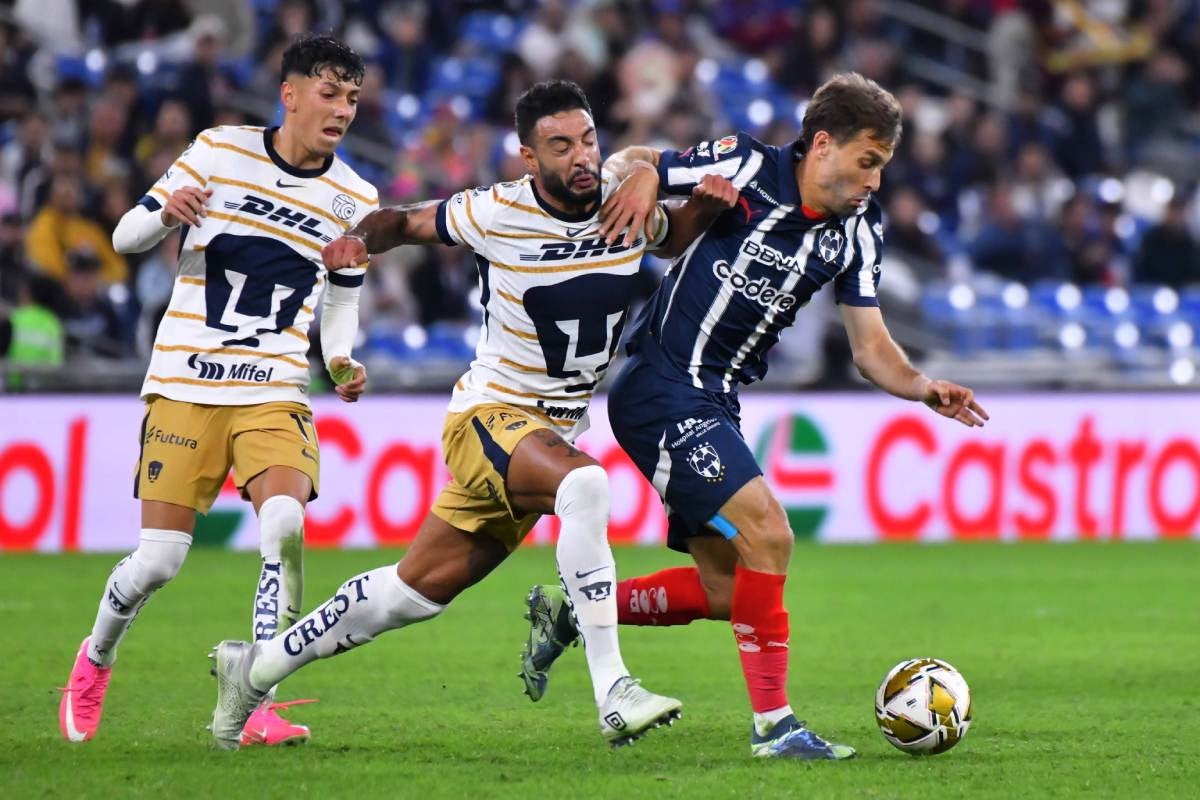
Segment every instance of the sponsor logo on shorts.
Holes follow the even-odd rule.
[[[150,426],[147,431],[144,440],[144,444],[149,444],[152,442],[157,442],[163,444],[184,447],[194,450],[198,449],[198,440],[177,435],[177,434],[164,431],[156,426]]]
[[[489,498],[496,504],[503,504],[499,493],[496,487],[490,479],[485,478],[486,490]]]
[[[717,450],[710,444],[706,442],[690,450],[688,457],[688,464],[695,472],[705,478],[708,482],[714,483],[724,478],[725,468],[721,461]]]
[[[678,448],[685,444],[692,439],[706,434],[719,426],[719,420],[712,418],[704,419],[688,418],[676,424],[676,429],[681,436],[667,443],[669,448]]]
[[[149,482],[153,483],[157,481],[163,469],[163,464],[159,461],[151,461],[148,465],[147,470]]]
[[[766,308],[776,311],[786,311],[797,304],[797,299],[794,295],[775,288],[766,276],[752,280],[743,272],[734,270],[726,260],[716,260],[712,267],[714,274],[733,288],[737,292]]]

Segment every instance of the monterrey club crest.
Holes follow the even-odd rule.
[[[833,228],[828,228],[822,232],[818,242],[818,250],[821,257],[827,263],[833,262],[840,254],[844,245],[844,236],[840,230]]]
[[[350,220],[354,215],[356,211],[356,205],[354,200],[346,194],[337,194],[332,201],[332,209],[335,215],[340,219],[344,221]]]
[[[705,442],[692,449],[688,456],[688,464],[695,472],[705,478],[708,482],[713,483],[720,481],[724,475],[725,469],[715,448],[710,444]]]

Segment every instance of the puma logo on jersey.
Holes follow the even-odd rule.
[[[233,201],[225,201],[224,206],[228,209],[266,218],[269,221],[277,223],[289,228],[294,228],[324,242],[332,241],[331,237],[323,234],[320,229],[320,219],[307,214],[256,196],[248,193],[241,202]]]
[[[580,259],[624,252],[630,249],[619,242],[609,246],[603,238],[586,238],[578,242],[570,241],[558,241],[541,244],[541,252],[521,254],[520,258],[524,261],[537,261],[541,262],[571,259]],[[639,247],[643,242],[643,238],[638,238],[633,244],[633,248]]]

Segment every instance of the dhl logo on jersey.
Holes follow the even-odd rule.
[[[290,228],[294,228],[323,242],[327,243],[332,240],[330,236],[323,234],[319,228],[321,220],[302,211],[296,211],[284,205],[247,193],[241,201],[224,201],[225,208],[243,213],[264,217],[269,221],[278,223]]]
[[[605,255],[618,254],[640,246],[644,241],[640,238],[635,241],[632,246],[625,246],[619,242],[609,246],[603,238],[590,238],[577,241],[559,241],[541,244],[539,253],[523,254],[519,257],[524,261],[537,261],[541,262],[571,259],[580,259]]]

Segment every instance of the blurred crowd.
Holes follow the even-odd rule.
[[[201,129],[218,125],[277,122],[278,66],[283,47],[300,32],[333,31],[365,56],[370,65],[344,157],[394,203],[429,198],[523,174],[511,119],[515,99],[531,82],[548,77],[571,78],[587,89],[606,154],[631,143],[681,148],[741,128],[774,145],[795,139],[806,100],[826,76],[857,69],[895,92],[905,109],[905,132],[879,192],[887,214],[888,278],[914,306],[923,285],[986,273],[1029,284],[1046,279],[1112,287],[1148,283],[1182,287],[1200,280],[1200,3],[1196,0],[1110,0],[1106,2],[983,0],[817,2],[813,0],[401,0],[0,0],[0,352],[13,360],[51,364],[78,357],[144,358],[173,284],[176,238],[136,257],[116,254],[108,240],[114,224]],[[457,248],[402,248],[377,262],[365,300],[366,345],[402,358],[418,346],[411,333],[476,320],[474,262]],[[648,256],[649,277],[665,267]]]

